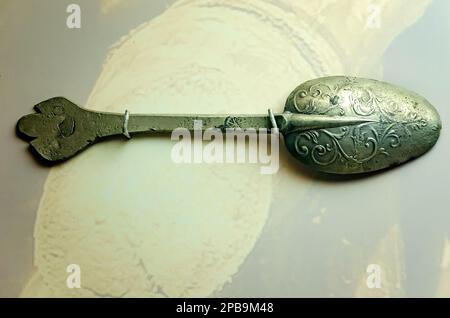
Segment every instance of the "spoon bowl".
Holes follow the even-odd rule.
[[[340,174],[366,173],[394,166],[419,156],[431,149],[438,139],[441,128],[441,120],[436,110],[426,99],[415,93],[391,84],[369,79],[335,76],[310,80],[297,87],[287,98],[285,112],[297,114],[330,116],[338,118],[346,118],[351,117],[372,120],[354,125],[343,125],[339,127],[323,128],[297,132],[292,130],[284,132],[285,144],[291,154],[302,163],[316,170],[329,173]]]

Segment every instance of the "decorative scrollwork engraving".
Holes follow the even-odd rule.
[[[321,115],[330,115],[367,117],[375,121],[352,126],[348,126],[337,128],[312,130],[300,133],[295,136],[293,146],[295,151],[300,157],[320,166],[331,165],[339,160],[340,164],[353,165],[360,165],[368,162],[378,156],[391,156],[393,149],[400,147],[405,140],[411,137],[412,133],[427,126],[429,121],[416,109],[418,104],[414,99],[407,96],[400,99],[398,94],[385,89],[377,89],[377,84],[372,86],[353,78],[342,78],[338,81],[312,83],[299,87],[292,96],[290,105],[299,113]]]
[[[339,98],[337,89],[332,89],[329,85],[321,83],[316,83],[318,84],[311,85],[308,90],[298,90],[293,97],[293,101],[295,109],[300,113],[307,114],[313,114],[324,115],[336,110],[340,116],[345,114],[344,110],[339,104]],[[322,110],[318,111],[318,106],[317,104],[319,100],[323,100],[327,99],[329,106]],[[309,96],[310,98],[307,102],[302,105],[298,105],[298,101]]]
[[[376,129],[369,122],[352,127],[342,127],[338,133],[326,129],[307,131],[296,136],[295,148],[298,154],[302,156],[309,156],[313,162],[319,165],[328,165],[334,163],[336,160],[347,161],[358,164],[366,162],[378,155],[383,155],[390,156],[386,146],[393,148],[400,146],[400,136],[396,131],[394,122],[380,131]],[[340,141],[346,138],[351,138],[353,142],[351,147],[345,147]],[[313,146],[308,148],[302,141],[303,138],[311,142]]]

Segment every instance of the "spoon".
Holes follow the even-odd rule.
[[[131,114],[127,111],[123,114],[91,111],[80,107],[63,97],[55,97],[42,102],[35,106],[36,113],[24,116],[17,122],[17,129],[20,134],[31,139],[30,144],[42,158],[50,162],[56,162],[68,159],[95,142],[109,136],[124,135],[130,139],[132,134],[146,132],[167,133],[181,127],[194,130],[194,120],[203,120],[203,130],[210,128],[225,129],[275,129],[283,134],[286,147],[295,158],[307,166],[326,173],[343,174],[366,173],[394,166],[421,155],[433,147],[439,137],[441,126],[439,114],[427,100],[415,93],[388,83],[369,79],[339,76],[313,79],[302,84],[291,93],[287,99],[283,113],[275,114],[270,110],[267,115],[155,115]]]

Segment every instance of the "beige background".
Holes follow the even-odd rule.
[[[389,46],[386,50],[365,45],[364,37],[350,40],[343,71],[371,77],[381,76],[379,59],[385,71],[382,79],[410,88],[427,97],[440,112],[444,126],[441,138],[435,149],[424,157],[397,169],[363,179],[337,180],[308,175],[296,169],[284,168],[276,179],[269,219],[254,249],[247,257],[231,282],[214,295],[224,296],[449,296],[449,262],[444,258],[450,227],[449,200],[446,184],[449,174],[446,124],[448,116],[448,86],[447,75],[450,68],[448,57],[450,52],[448,15],[450,4],[442,0],[428,6],[424,15],[417,13],[417,22],[396,36],[405,26],[399,26],[383,20],[378,34],[379,42]],[[65,9],[69,1],[4,1],[0,1],[0,93],[2,109],[0,142],[2,147],[0,236],[0,296],[17,296],[33,273],[33,232],[37,207],[49,169],[38,165],[25,149],[24,143],[14,136],[14,124],[21,115],[30,111],[32,105],[51,96],[62,95],[84,104],[100,72],[102,64],[112,44],[129,31],[163,11],[169,3],[162,1],[130,1],[128,5],[104,6],[95,1],[79,1],[83,11],[83,26],[81,30],[68,30],[65,26]],[[386,288],[377,294],[364,288],[365,264],[378,263],[386,269]],[[325,17],[340,16],[344,2],[331,2]],[[343,17],[325,20],[332,33]],[[320,10],[304,0],[303,9]],[[403,11],[396,7],[396,15],[408,13],[407,6]],[[358,42],[365,49],[358,53]]]

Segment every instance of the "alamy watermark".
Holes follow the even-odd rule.
[[[66,284],[67,288],[72,289],[77,288],[81,288],[81,269],[79,265],[77,264],[69,264],[66,268],[66,272],[69,273],[66,280]]]
[[[381,288],[381,266],[377,264],[369,264],[366,269],[366,273],[368,274],[366,281],[366,284],[369,289],[374,289],[374,288],[378,289]]]
[[[67,28],[72,29],[80,29],[81,27],[81,9],[79,5],[77,4],[71,4],[67,6],[66,11],[66,12],[70,14],[67,16],[66,23]]]
[[[243,129],[229,128],[222,130],[218,128],[208,128],[204,130],[202,120],[195,120],[193,133],[185,128],[178,128],[171,132],[171,139],[177,142],[172,149],[171,156],[173,162],[186,164],[193,163],[205,163],[209,164],[218,163],[242,163],[261,164],[260,170],[261,174],[273,174],[277,172],[279,168],[279,131],[275,128],[271,129],[263,128],[256,129],[252,128]]]
[[[380,29],[381,25],[381,8],[379,4],[376,4],[372,3],[368,5],[367,10],[367,14],[368,14],[366,22],[366,29]]]

